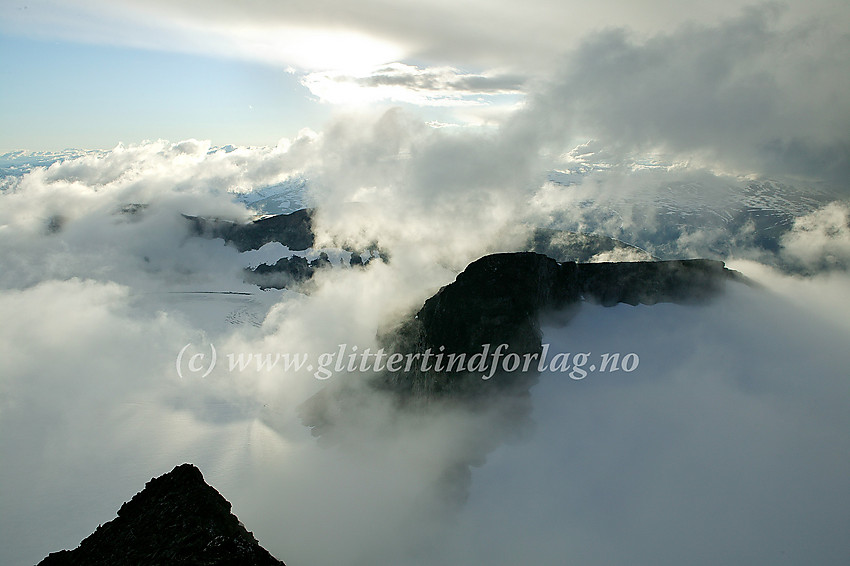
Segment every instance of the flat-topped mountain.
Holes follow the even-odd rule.
[[[598,263],[558,262],[544,255],[531,252],[490,254],[472,263],[451,283],[429,298],[411,320],[407,320],[386,338],[392,350],[409,353],[438,352],[472,355],[481,352],[484,345],[506,345],[505,353],[529,354],[540,353],[542,348],[539,315],[546,310],[563,310],[584,301],[610,307],[619,303],[652,305],[660,302],[695,303],[707,301],[721,292],[728,280],[745,280],[738,272],[727,269],[721,261],[696,259],[692,260]],[[504,388],[525,390],[537,380],[536,372],[518,372],[487,383],[467,372],[415,371],[386,374],[383,381],[403,397],[431,398],[445,394],[472,395]]]
[[[696,259],[689,260],[601,263],[558,262],[547,256],[531,252],[488,255],[470,264],[455,280],[426,301],[415,317],[422,324],[425,341],[432,347],[445,346],[446,350],[456,352],[478,351],[483,343],[498,344],[505,343],[521,349],[536,343],[528,334],[535,326],[538,313],[544,309],[560,309],[582,300],[609,306],[620,303],[649,305],[661,302],[688,303],[704,301],[719,293],[725,281],[739,277],[736,272],[726,269],[722,261]]]

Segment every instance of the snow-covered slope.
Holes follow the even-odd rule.
[[[283,214],[289,213],[306,207],[306,200],[305,196],[307,184],[307,180],[302,177],[292,177],[278,184],[242,193],[237,194],[234,199],[260,214],[268,215]]]

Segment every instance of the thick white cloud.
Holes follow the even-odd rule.
[[[619,563],[772,564],[781,559],[839,564],[847,551],[841,526],[846,521],[847,417],[846,277],[809,280],[788,278],[747,263],[741,266],[767,289],[733,288],[730,294],[707,306],[583,307],[567,327],[546,326],[544,338],[554,351],[638,353],[641,365],[633,373],[595,374],[578,383],[559,373],[543,375],[532,394],[534,428],[519,435],[524,440],[497,449],[474,472],[469,503],[447,514],[433,488],[443,466],[480,445],[500,440],[501,420],[451,411],[428,419],[394,414],[380,397],[360,400],[364,412],[347,417],[343,445],[324,449],[297,420],[296,407],[321,384],[308,375],[277,372],[228,373],[222,366],[208,378],[175,376],[174,361],[178,348],[212,329],[189,323],[161,297],[135,298],[131,287],[88,280],[53,281],[0,294],[0,312],[8,322],[0,332],[3,366],[0,445],[7,456],[1,463],[4,561],[30,563],[59,548],[74,546],[151,478],[188,459],[234,504],[234,511],[276,556],[299,564],[364,564],[377,559],[400,564],[480,563],[509,564],[522,560],[559,565],[565,557],[591,564]],[[341,341],[368,344],[389,300],[400,300],[413,286],[389,267],[376,264],[376,270],[336,272],[311,299],[284,300],[257,334],[234,329],[213,339],[221,351],[322,351]],[[334,380],[355,380],[355,375],[337,374]]]
[[[850,212],[846,204],[834,202],[810,214],[801,217],[796,220],[792,230],[783,237],[782,244],[785,257],[806,268],[817,270],[833,267],[847,268],[850,264]]]
[[[38,168],[13,182],[4,192],[0,209],[0,231],[3,235],[2,252],[6,268],[0,276],[0,284],[5,287],[28,285],[50,278],[92,277],[125,283],[136,276],[135,285],[152,284],[165,272],[178,279],[195,270],[205,271],[205,258],[197,255],[201,246],[215,244],[186,241],[186,222],[179,214],[209,215],[246,220],[251,214],[232,201],[234,194],[276,183],[298,172],[308,161],[304,154],[313,139],[306,134],[293,142],[283,141],[276,147],[259,149],[211,150],[209,142],[190,140],[174,144],[162,141],[124,147],[57,162],[46,168]],[[229,253],[219,243],[220,255]],[[207,274],[213,277],[215,267]]]
[[[660,152],[670,161],[706,167],[718,173],[826,181],[845,189],[849,161],[846,131],[850,131],[850,107],[842,93],[848,89],[848,37],[829,22],[795,22],[783,11],[769,6],[751,10],[715,25],[689,24],[648,37],[621,28],[588,36],[565,60],[549,86],[533,95],[526,114],[517,120],[520,127],[555,140],[571,139],[577,142],[593,139],[610,153],[615,163]]]
[[[587,564],[769,564],[813,561],[839,565],[849,553],[839,526],[847,519],[847,493],[840,487],[848,469],[846,428],[848,424],[846,368],[849,359],[841,343],[846,340],[846,275],[836,287],[826,281],[803,281],[745,269],[773,290],[738,289],[709,307],[584,307],[567,328],[546,327],[545,338],[572,352],[636,352],[641,363],[633,373],[592,374],[579,383],[560,373],[545,375],[533,392],[536,433],[525,445],[501,447],[475,475],[471,503],[452,530],[454,537],[445,558],[449,562],[508,564],[525,561],[551,565],[571,560]],[[813,302],[819,295],[828,297],[820,307]]]

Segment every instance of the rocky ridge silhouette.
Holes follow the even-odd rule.
[[[121,506],[115,519],[100,526],[75,549],[52,553],[37,566],[142,566],[174,565],[197,566],[286,566],[264,549],[231,512],[231,504],[216,490],[207,484],[198,468],[188,463],[177,466],[170,472],[149,481],[143,490]]]

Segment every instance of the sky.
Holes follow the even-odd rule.
[[[0,7],[0,152],[80,150],[54,155],[5,155],[0,166],[0,538],[0,563],[32,564],[58,549],[74,547],[151,479],[186,461],[196,464],[265,547],[290,564],[719,564],[848,564],[848,341],[850,313],[850,9],[846,2],[547,2],[347,2],[79,1],[5,2]],[[222,362],[205,377],[178,374],[178,352],[301,353],[318,356],[346,343],[375,348],[378,334],[405,319],[471,262],[488,253],[521,249],[538,226],[616,237],[662,258],[719,258],[749,278],[707,305],[582,306],[571,320],[555,315],[543,321],[543,340],[559,352],[633,352],[641,358],[636,371],[577,381],[556,373],[541,375],[529,399],[502,399],[485,409],[442,405],[425,414],[405,412],[350,371],[321,382],[311,372],[229,371]],[[238,199],[280,189],[304,191],[286,207],[315,206],[313,259],[324,249],[336,260],[376,242],[391,258],[357,270],[338,265],[316,274],[308,293],[260,290],[244,281],[243,268],[294,254],[278,244],[242,254],[219,239],[191,238],[183,214],[247,221],[257,213]],[[317,440],[302,420],[305,402],[320,392],[342,390],[356,402],[331,406],[339,422]],[[468,483],[446,484],[445,472],[469,468]]]
[[[318,127],[329,112],[309,99],[309,93],[291,74],[265,64],[117,46],[96,45],[59,40],[35,39],[4,35],[1,44],[3,75],[9,77],[3,95],[3,149],[58,150],[69,148],[112,148],[120,142],[128,143],[161,138],[179,140],[190,138],[212,139],[221,144],[274,144],[283,136],[296,134],[302,127]]]
[[[743,2],[568,2],[360,2],[355,9],[345,2],[161,2],[77,0],[63,1],[3,2],[0,24],[3,88],[1,150],[109,149],[117,144],[154,140],[211,139],[215,144],[270,145],[305,128],[319,129],[337,109],[368,105],[400,105],[414,108],[428,121],[456,124],[492,124],[538,91],[538,84],[562,78],[585,83],[597,105],[596,90],[603,89],[610,97],[646,75],[641,64],[654,65],[655,54],[676,55],[676,80],[700,91],[702,81],[721,80],[728,69],[737,81],[716,93],[731,99],[742,96],[754,103],[728,118],[755,128],[771,104],[770,88],[794,87],[792,99],[775,102],[801,105],[818,116],[791,116],[796,122],[821,118],[818,127],[844,127],[829,116],[829,106],[844,106],[847,8],[844,2],[824,0],[750,6]],[[617,59],[593,57],[593,68],[580,59],[590,49],[643,48],[647,57],[620,61],[634,72],[594,77]],[[725,100],[708,100],[689,122],[669,108],[669,117],[691,136],[697,127],[711,125],[711,106]],[[679,50],[673,45],[684,36],[694,38],[693,47]],[[816,84],[822,100],[806,100],[810,85]],[[663,93],[635,92],[665,105]],[[709,31],[717,25],[729,28],[727,36]],[[752,99],[753,90],[763,90],[762,100]],[[636,97],[630,104],[653,103]],[[646,120],[657,118],[650,107]],[[692,114],[690,104],[678,110]],[[592,107],[572,110],[593,113]],[[618,110],[633,115],[629,107]]]

